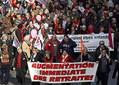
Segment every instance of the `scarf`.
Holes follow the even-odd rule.
[[[62,59],[61,62],[63,63],[67,62],[68,56],[69,55],[62,55]]]
[[[17,60],[17,68],[20,68],[21,66],[21,54],[18,53]]]

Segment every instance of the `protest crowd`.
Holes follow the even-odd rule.
[[[10,76],[10,70],[12,70],[16,71],[16,78],[18,82],[22,85],[25,84],[25,77],[28,72],[28,68],[27,61],[31,62],[54,63],[77,62],[94,62],[99,63],[96,75],[97,80],[96,81],[96,85],[100,85],[98,84],[101,83],[101,85],[108,85],[108,78],[110,71],[110,67],[114,62],[116,63],[112,78],[115,78],[117,71],[118,73],[117,84],[115,85],[119,85],[119,0],[0,0],[0,82],[6,85],[8,85],[9,80]],[[111,45],[107,46],[106,46],[104,41],[103,40],[99,42],[97,47],[95,51],[93,52],[89,52],[87,47],[84,45],[82,40],[80,38],[81,43],[81,47],[80,52],[75,52],[73,49],[77,47],[77,43],[68,36],[71,35],[80,35],[109,34],[109,36],[112,32],[114,36],[113,39],[109,38],[109,39],[114,40],[109,44]],[[60,41],[58,40],[57,35],[63,35],[63,39]],[[83,85],[91,85],[91,82],[84,82],[80,84]],[[32,85],[40,85],[40,82],[32,82]],[[109,51],[109,46],[114,49],[113,51]],[[70,83],[62,83],[62,85],[70,85]]]

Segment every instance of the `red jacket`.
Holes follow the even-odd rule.
[[[50,57],[54,57],[55,56],[54,53],[55,51],[52,40],[51,38],[45,45],[45,50],[50,52]],[[58,47],[59,49],[59,44],[61,43],[57,40],[56,39],[56,43],[58,51],[58,55],[57,55],[58,57],[60,53]]]

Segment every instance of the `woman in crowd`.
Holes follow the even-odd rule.
[[[33,62],[38,62],[36,61],[40,62],[43,62],[43,56],[41,56],[38,49],[34,47],[33,46],[31,53],[30,61]]]
[[[41,56],[38,49],[34,47],[33,46],[32,51],[30,61],[33,62],[42,62],[43,61],[42,58],[44,56]],[[40,82],[32,82],[32,85],[40,85]]]
[[[83,53],[79,56],[78,61],[82,62],[87,61],[94,62],[95,60],[95,58],[91,56],[88,52],[87,48],[85,47],[84,46]]]
[[[85,46],[82,52],[84,52],[79,56],[78,61],[83,62],[94,62],[95,61],[94,57],[91,56],[88,52],[87,48]],[[89,82],[85,82],[81,83],[81,85],[91,85],[91,83]]]
[[[8,46],[5,44],[3,44],[1,50],[2,50],[1,59],[1,80],[2,84],[3,84],[7,85],[9,81],[9,77],[10,67],[10,62],[8,50]]]

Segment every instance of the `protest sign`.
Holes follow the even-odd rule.
[[[32,62],[28,62],[29,72],[30,72],[31,80],[34,82],[52,83],[69,83],[84,82],[94,82],[97,69],[98,65],[97,63],[93,62],[83,62],[67,63],[48,63]]]
[[[69,36],[72,40],[76,42],[77,46],[78,47],[74,48],[75,53],[76,52],[80,52],[79,48],[82,46],[80,46],[81,36],[84,43],[84,46],[87,47],[89,53],[90,52],[94,52],[99,45],[100,40],[101,41],[104,41],[106,46],[110,48],[108,49],[111,51],[115,50],[114,49],[109,47],[109,42],[108,35],[109,34],[87,34],[83,35],[69,35]],[[57,39],[60,41],[62,41],[64,37],[64,35],[57,35]],[[113,38],[114,40],[113,36],[114,37],[112,33],[112,43],[114,46],[114,41]],[[49,37],[50,39],[52,35],[49,35]]]

